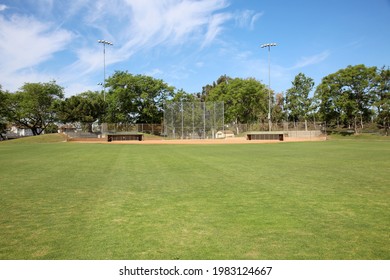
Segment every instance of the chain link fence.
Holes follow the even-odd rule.
[[[222,131],[223,132],[225,128],[224,119],[224,102],[166,102],[164,105],[164,119],[163,123],[164,129],[164,136],[171,139],[212,139],[217,137],[217,133]]]
[[[285,132],[300,131],[321,131],[324,135],[326,132],[326,124],[321,122],[282,122],[272,123],[270,128],[268,122],[257,122],[259,123],[245,124],[226,124],[225,129],[233,131],[235,135],[239,135],[247,132],[264,131],[281,131]]]
[[[223,118],[219,118],[217,113],[214,121],[214,110],[209,110],[205,115],[203,104],[196,108],[203,113],[203,116],[194,117],[192,122],[192,106],[190,106],[191,117],[183,113],[182,117],[180,106],[176,105],[176,110],[168,114],[176,114],[176,118],[172,115],[160,124],[135,124],[113,123],[105,123],[101,124],[95,123],[87,126],[75,123],[64,125],[59,125],[59,132],[67,134],[70,138],[101,138],[106,134],[141,133],[159,136],[172,139],[207,139],[218,138],[222,131],[222,137],[244,137],[247,132],[264,132],[269,131],[268,122],[261,122],[249,124],[223,123]],[[336,134],[345,135],[351,135],[355,133],[353,127],[337,125],[328,125],[322,122],[279,122],[277,123],[272,123],[271,130],[275,132],[282,131],[290,137],[304,137],[306,134],[311,136]],[[378,135],[389,135],[389,127],[380,126],[374,123],[365,123],[363,128],[359,126],[358,133]],[[8,132],[2,136],[6,139],[10,139],[22,137],[27,135],[15,134]]]
[[[96,123],[92,124],[92,129],[85,129],[81,124],[69,124],[61,128],[60,132],[66,133],[70,138],[100,138],[107,134],[141,133],[160,136],[170,139],[211,139],[223,137],[234,137],[245,136],[246,132],[269,131],[268,122],[248,124],[224,124],[223,111],[223,103],[211,102],[209,104],[201,103],[184,103],[176,103],[167,105],[162,124],[140,124],[118,123],[104,123],[100,124]],[[282,123],[273,123],[271,127],[271,131],[283,131],[291,137],[299,137],[299,135],[313,135],[315,130],[315,135],[326,134],[327,129],[325,123],[306,122],[284,122]]]

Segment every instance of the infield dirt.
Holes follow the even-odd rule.
[[[107,142],[105,138],[95,139],[79,138],[69,139],[67,140],[72,142],[93,143],[120,144],[159,144],[157,145],[166,144],[171,144],[169,145],[178,144],[182,145],[189,144],[193,145],[200,144],[257,144],[272,143],[295,142],[322,141],[326,140],[325,136],[321,137],[303,138],[285,138],[284,141],[274,140],[248,140],[244,137],[238,137],[222,139],[146,139],[142,141],[131,140],[129,141],[119,141]]]

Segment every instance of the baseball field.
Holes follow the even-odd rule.
[[[60,135],[47,135],[25,139],[0,142],[0,259],[131,259],[153,260],[268,259],[338,259],[390,260],[390,142],[387,137],[338,137],[327,141],[218,145],[157,145],[125,145],[64,142]]]

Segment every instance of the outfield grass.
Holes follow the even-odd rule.
[[[11,141],[0,143],[0,259],[386,259],[390,259],[390,208],[390,141],[362,140],[338,140],[323,142],[234,145],[132,145],[65,143],[36,143]]]

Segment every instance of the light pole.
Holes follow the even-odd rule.
[[[268,64],[269,76],[268,93],[268,100],[269,98],[268,107],[268,115],[269,131],[271,131],[271,96],[270,79],[270,48],[277,45],[276,43],[267,43],[261,45],[261,48],[268,48]]]
[[[105,46],[107,45],[111,45],[112,47],[113,43],[110,42],[105,40],[98,40],[98,44],[99,43],[103,44],[103,49],[104,65],[104,76],[103,83],[104,99],[105,102],[106,89],[105,84],[106,77],[105,64]]]

